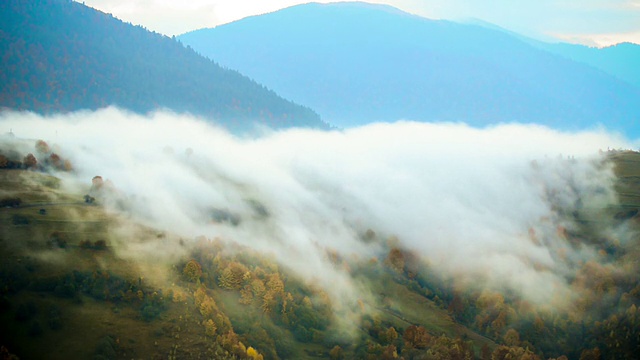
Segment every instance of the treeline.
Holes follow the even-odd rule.
[[[326,331],[334,316],[329,298],[324,293],[313,291],[299,282],[280,272],[277,265],[273,261],[245,249],[242,255],[224,255],[232,244],[225,244],[218,240],[214,241],[200,239],[191,254],[193,258],[183,265],[183,278],[194,284],[194,298],[202,316],[202,323],[206,333],[214,339],[223,340],[221,336],[231,327],[238,331],[241,340],[253,346],[263,356],[270,359],[294,357],[296,347],[293,341],[323,343],[327,335]],[[233,292],[239,305],[251,310],[243,311],[243,318],[224,315],[214,299],[213,291]]]
[[[251,120],[275,127],[302,126],[319,127],[326,126],[312,110],[283,99],[263,86],[234,71],[224,69],[173,39],[130,24],[71,0],[7,0],[0,7],[0,46],[3,50],[0,74],[0,106],[43,113],[65,112],[83,109],[96,109],[113,105],[141,113],[163,108],[205,116],[233,128],[246,126]]]
[[[52,169],[62,171],[71,171],[73,168],[70,160],[65,159],[52,150],[46,142],[42,140],[36,140],[34,151],[22,154],[14,150],[7,151],[0,148],[0,169],[17,169],[40,170],[42,171]]]
[[[319,345],[323,350],[313,353],[314,356],[333,359],[457,359],[511,359],[524,360],[549,359],[525,338],[521,341],[517,331],[506,327],[507,322],[494,334],[473,326],[496,341],[492,346],[476,344],[464,336],[449,336],[443,333],[431,333],[421,324],[411,324],[401,327],[386,321],[378,314],[365,312],[366,305],[360,300],[356,306],[356,313],[360,309],[362,321],[356,334],[342,334],[337,324],[338,308],[324,291],[296,278],[294,274],[282,272],[272,260],[246,249],[216,240],[201,239],[191,253],[192,259],[181,265],[183,279],[192,283],[193,297],[200,314],[203,331],[219,343],[232,329],[240,344],[251,344],[264,358],[271,359],[295,357],[301,343]],[[433,300],[445,309],[450,302],[450,289],[431,274],[425,273],[420,277],[414,270],[419,267],[417,258],[396,248],[391,248],[385,261],[369,261],[354,263],[328,254],[337,267],[351,266],[351,273],[369,277],[373,281],[383,273],[391,276],[399,283]],[[242,317],[225,314],[215,298],[220,296],[220,291],[234,294],[238,306],[243,307]]]

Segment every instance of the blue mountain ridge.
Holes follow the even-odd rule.
[[[522,40],[535,47],[564,57],[578,62],[590,65],[631,84],[637,87],[640,87],[640,48],[639,44],[624,42],[600,48],[578,44],[551,41],[547,42],[538,40],[512,32],[493,24],[476,19],[470,19],[467,23],[481,26],[500,31],[505,32]]]
[[[634,137],[640,136],[637,122],[640,118],[640,88],[602,70],[537,47],[511,34],[482,26],[427,19],[403,12],[390,6],[352,2],[325,4],[311,3],[292,7],[268,14],[251,17],[213,28],[193,31],[177,37],[181,42],[222,65],[236,70],[266,85],[286,98],[313,108],[328,122],[345,127],[380,121],[408,120],[465,122],[477,126],[509,122],[537,123],[565,130],[588,129],[601,126]]]

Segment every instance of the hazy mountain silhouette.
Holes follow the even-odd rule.
[[[640,45],[632,43],[626,42],[601,48],[582,45],[559,42],[547,42],[541,41],[518,34],[491,23],[476,19],[470,19],[467,23],[477,25],[507,33],[520,39],[536,47],[562,56],[569,59],[586,64],[604,71],[621,79],[637,87],[640,87],[640,68],[636,65],[640,63]]]
[[[590,65],[617,77],[639,88],[640,86],[640,50],[640,45],[631,43],[624,43],[602,48],[598,48],[566,43],[558,43],[554,44],[540,43],[540,47],[551,52],[564,56],[570,59]]]
[[[167,108],[180,112],[188,112],[208,117],[233,128],[241,128],[254,121],[276,127],[297,126],[326,126],[312,110],[283,99],[273,92],[235,71],[224,69],[212,61],[185,47],[176,40],[121,21],[111,16],[73,1],[63,0],[9,0],[0,5],[0,46],[3,50],[3,61],[0,73],[0,106],[46,113],[71,111],[81,109],[95,109],[112,105],[143,113],[159,108]]]
[[[603,124],[610,128],[637,134],[634,123],[640,116],[640,89],[597,69],[535,47],[510,34],[481,26],[459,24],[447,21],[435,21],[408,14],[392,7],[362,3],[317,4],[311,3],[260,16],[251,17],[215,28],[198,30],[180,36],[179,40],[223,65],[240,71],[272,88],[284,97],[308,105],[317,111],[329,122],[346,126],[381,120],[464,121],[474,125],[502,122],[534,122],[564,129],[578,129]]]

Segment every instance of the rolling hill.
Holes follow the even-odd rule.
[[[0,106],[13,109],[26,110],[47,114],[85,109],[92,110],[113,105],[136,112],[144,113],[158,109],[168,109],[200,115],[234,129],[247,128],[253,121],[275,127],[305,126],[324,128],[328,126],[312,110],[283,99],[272,91],[235,71],[223,68],[170,38],[121,21],[111,16],[73,1],[61,0],[9,0],[0,5],[0,47],[2,51],[2,66],[0,70]]]
[[[400,119],[427,121],[461,121],[480,126],[503,122],[534,122],[562,129],[591,128],[600,124],[612,129],[626,132],[631,136],[639,135],[636,123],[640,115],[640,89],[595,68],[537,48],[509,34],[484,27],[431,20],[408,14],[387,6],[358,3],[311,4],[292,7],[272,13],[248,18],[214,28],[197,30],[177,37],[180,41],[225,66],[236,69],[269,86],[286,98],[309,105],[330,122],[345,127],[376,121],[394,121]]]
[[[80,358],[107,359],[137,358],[294,359],[487,359],[498,360],[631,359],[640,351],[640,283],[638,277],[640,187],[640,152],[612,150],[593,160],[604,169],[611,169],[619,202],[602,204],[581,198],[568,199],[552,187],[544,193],[555,203],[554,214],[565,219],[547,235],[531,229],[525,240],[532,249],[557,258],[565,284],[552,282],[531,289],[534,294],[567,287],[567,298],[553,297],[543,304],[528,300],[512,289],[446,275],[418,251],[375,228],[353,234],[353,240],[372,251],[346,255],[329,246],[330,240],[318,232],[313,249],[328,262],[323,274],[297,272],[268,249],[257,247],[261,234],[254,231],[251,242],[243,245],[233,238],[262,222],[274,221],[274,227],[287,226],[273,202],[230,196],[235,201],[249,204],[250,210],[233,221],[232,210],[191,207],[200,221],[208,223],[209,235],[192,236],[168,220],[155,228],[146,221],[152,214],[139,214],[141,204],[155,203],[164,196],[158,191],[155,199],[119,192],[114,184],[99,177],[81,177],[78,169],[88,164],[74,163],[53,152],[65,153],[65,144],[48,145],[44,142],[3,135],[0,141],[0,355],[7,359],[57,359]],[[160,157],[177,161],[185,173],[190,166],[203,176],[199,156],[166,152]],[[224,189],[235,188],[245,196],[257,195],[245,184],[210,174],[209,183]],[[519,263],[512,275],[532,287],[520,270],[531,266],[544,275],[556,270],[543,262],[532,264]],[[571,158],[558,160],[559,176],[568,176],[586,163]],[[478,239],[462,214],[456,222],[469,238],[468,246]],[[347,285],[363,289],[358,298],[336,297]],[[141,209],[173,215],[175,204]],[[305,265],[315,271],[311,255],[298,253],[289,245],[290,256],[304,256]],[[607,193],[608,185],[591,178],[594,192]],[[348,275],[348,284],[338,276],[329,284],[318,282],[320,276]],[[179,175],[163,162],[164,178]],[[444,261],[454,261],[455,248],[441,255]],[[100,164],[95,169],[108,168],[109,158]],[[185,195],[185,189],[174,186],[176,194]],[[148,187],[155,187],[149,177],[142,182]],[[544,165],[542,160],[530,164],[534,169]],[[569,191],[579,195],[578,183]],[[514,247],[523,239],[511,238]],[[525,254],[512,253],[526,261]],[[500,261],[491,266],[500,269]]]

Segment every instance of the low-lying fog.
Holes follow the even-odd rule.
[[[193,117],[162,112],[145,117],[111,108],[94,112],[83,112],[44,118],[33,114],[6,112],[0,116],[0,132],[12,131],[19,138],[46,141],[72,162],[74,170],[67,181],[88,188],[96,174],[113,183],[116,193],[128,201],[127,213],[142,222],[190,239],[200,235],[223,238],[275,255],[281,264],[325,287],[334,297],[356,298],[361,291],[346,270],[331,265],[323,249],[332,249],[348,258],[383,257],[387,239],[395,235],[401,248],[414,251],[444,276],[455,276],[462,283],[504,287],[538,302],[565,296],[566,278],[581,262],[598,256],[589,246],[571,246],[560,229],[574,229],[572,211],[584,208],[599,210],[616,203],[611,165],[603,164],[599,149],[631,147],[623,138],[602,131],[565,133],[533,125],[501,125],[479,130],[462,124],[430,124],[410,122],[370,125],[341,131],[287,130],[250,138],[239,138]],[[364,242],[361,236],[371,228],[382,241]],[[606,226],[602,228],[603,236],[625,236]]]

